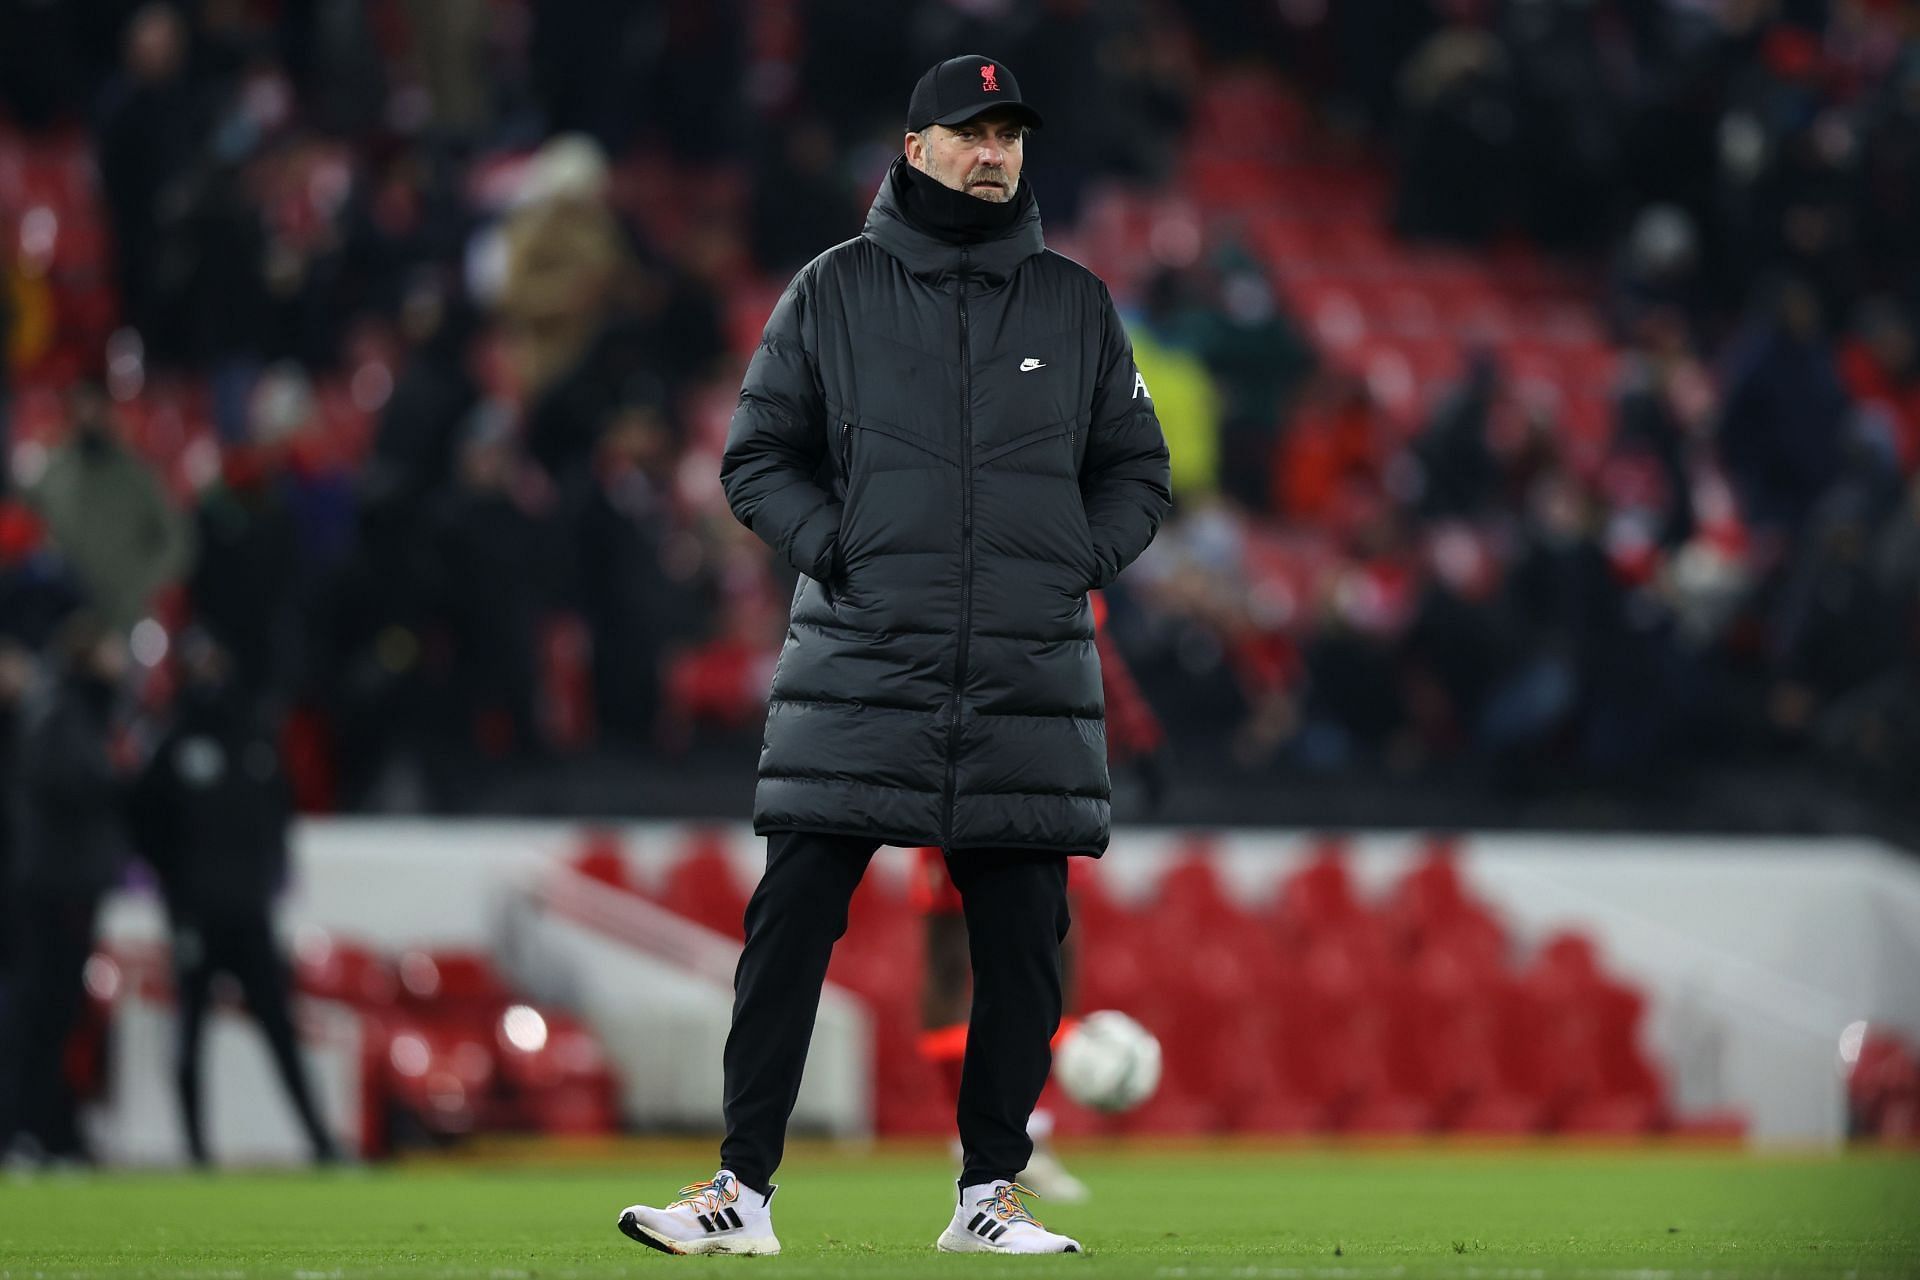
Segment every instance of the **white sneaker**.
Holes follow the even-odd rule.
[[[617,1223],[622,1232],[637,1242],[670,1254],[776,1255],[781,1248],[771,1226],[770,1201],[777,1187],[770,1187],[765,1196],[740,1185],[732,1172],[722,1169],[711,1180],[681,1188],[680,1199],[660,1209],[637,1204],[624,1210]]]
[[[1090,1199],[1090,1190],[1084,1183],[1070,1172],[1048,1145],[1035,1143],[1028,1165],[1019,1176],[1018,1183],[1031,1187],[1035,1195],[1057,1202],[1071,1204],[1084,1203]]]
[[[962,1189],[953,1219],[935,1243],[938,1250],[949,1252],[994,1252],[1022,1254],[1083,1252],[1076,1240],[1048,1230],[1030,1215],[1019,1196],[1036,1194],[1017,1183],[1001,1180]]]

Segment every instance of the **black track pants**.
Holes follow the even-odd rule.
[[[724,1055],[726,1127],[720,1162],[749,1186],[765,1190],[780,1162],[833,944],[845,932],[849,902],[878,844],[870,840],[809,833],[777,833],[769,836],[767,868],[746,909],[746,944],[736,972],[733,1020]],[[1051,1070],[1051,1041],[1062,1012],[1060,944],[1068,928],[1065,857],[1043,853],[970,850],[949,857],[949,870],[963,900],[970,935],[974,996],[957,1120],[964,1150],[963,1185],[1016,1176],[1032,1155],[1025,1125]]]
[[[238,982],[249,1011],[265,1036],[276,1068],[317,1161],[335,1158],[333,1142],[320,1116],[300,1054],[290,1001],[291,977],[275,941],[270,917],[264,908],[211,919],[175,923],[174,951],[178,1013],[178,1051],[176,1087],[192,1159],[202,1165],[209,1163],[202,1104],[201,1057],[205,1021],[212,1008],[212,982],[223,971]]]

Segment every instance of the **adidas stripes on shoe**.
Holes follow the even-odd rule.
[[[1035,1193],[1017,1183],[1002,1180],[961,1189],[954,1217],[938,1239],[935,1247],[944,1252],[1057,1253],[1082,1252],[1078,1242],[1064,1235],[1046,1230],[1028,1211],[1021,1197]]]
[[[624,1210],[617,1221],[621,1231],[635,1241],[665,1253],[685,1255],[717,1254],[774,1256],[781,1248],[771,1226],[770,1202],[776,1187],[770,1187],[764,1195],[740,1184],[729,1170],[720,1170],[711,1180],[681,1188],[680,1199],[660,1209],[637,1204]]]

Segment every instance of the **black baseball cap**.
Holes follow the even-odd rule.
[[[1009,108],[1030,127],[1040,127],[1043,122],[1038,112],[1022,100],[1018,83],[1010,69],[996,59],[984,55],[968,54],[951,58],[932,67],[917,81],[910,98],[907,123],[910,132],[918,132],[933,124],[954,126],[995,108]]]

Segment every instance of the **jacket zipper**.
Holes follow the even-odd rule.
[[[960,744],[962,699],[966,676],[971,619],[972,553],[972,468],[971,374],[967,288],[970,273],[968,252],[962,249],[958,286],[960,354],[962,373],[962,433],[961,446],[962,550],[961,604],[958,641],[952,696],[943,829],[943,848],[952,848],[956,801],[957,765]]]

